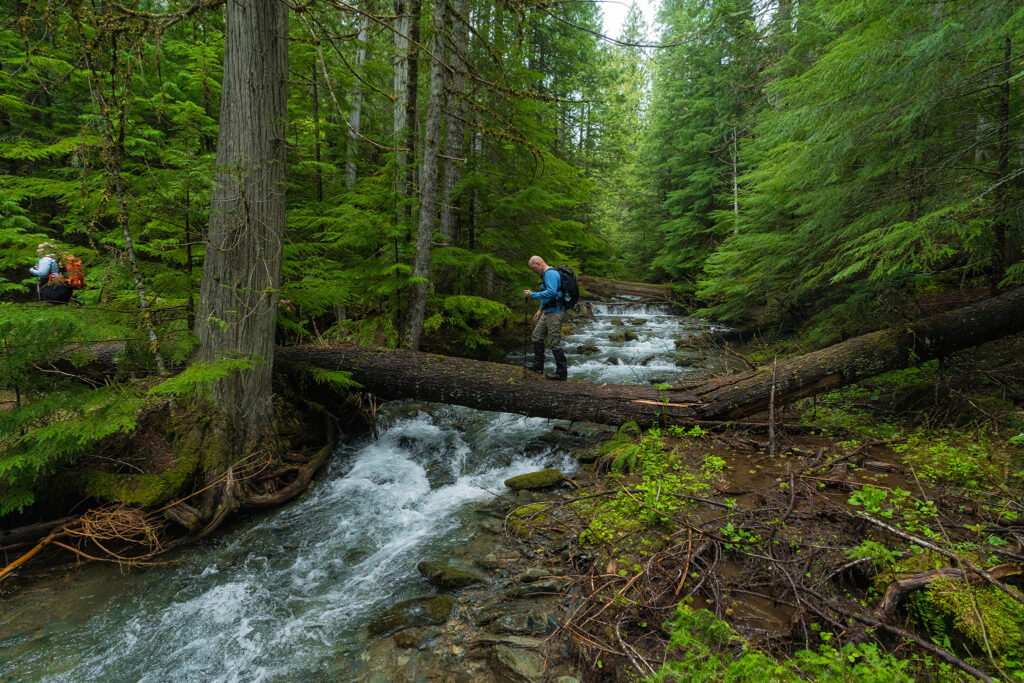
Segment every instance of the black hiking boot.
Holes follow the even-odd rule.
[[[534,342],[533,347],[534,357],[533,364],[527,367],[527,369],[533,372],[540,373],[544,372],[544,342]]]
[[[565,381],[567,378],[567,360],[564,352],[560,349],[554,349],[552,352],[554,356],[556,365],[556,369],[555,373],[546,375],[546,378],[550,380],[561,381]]]

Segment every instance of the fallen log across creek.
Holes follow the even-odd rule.
[[[773,389],[776,406],[890,371],[940,357],[1007,335],[1024,331],[1024,287],[993,298],[896,327],[856,337],[827,348],[777,363],[775,367],[739,373],[705,381],[680,384],[663,391],[651,386],[608,385],[581,381],[554,382],[515,366],[403,350],[372,347],[280,347],[275,354],[275,371],[290,373],[315,368],[346,371],[369,392],[385,398],[410,398],[534,416],[620,425],[631,420],[643,425],[743,418],[767,409]]]
[[[615,297],[627,296],[635,299],[632,303],[663,303],[670,302],[677,298],[670,287],[662,285],[621,281],[598,278],[590,276],[578,276],[579,284],[591,297],[605,300]]]

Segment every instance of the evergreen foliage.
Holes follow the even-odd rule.
[[[709,305],[705,312],[721,319],[756,315],[800,321],[814,318],[818,344],[878,324],[879,312],[906,306],[924,293],[965,286],[1005,287],[1021,283],[1024,201],[1022,94],[1019,84],[1024,29],[1022,9],[1011,4],[867,2],[781,2],[767,9],[750,2],[682,0],[665,4],[665,49],[657,63],[644,157],[650,164],[648,213],[658,217],[658,240],[647,242],[655,255],[649,275],[696,291]]]
[[[227,359],[190,365],[182,374],[153,384],[155,352],[171,365],[187,365],[195,348],[194,326],[215,172],[225,31],[222,9],[185,2],[115,6],[48,1],[0,1],[0,272],[3,399],[14,407],[0,412],[4,427],[0,514],[26,507],[50,480],[109,435],[134,429],[136,413],[266,359]],[[434,343],[467,349],[489,344],[494,332],[518,318],[519,291],[534,282],[524,263],[531,254],[595,271],[609,261],[608,222],[595,221],[589,210],[601,178],[594,172],[604,138],[601,104],[611,83],[601,70],[609,55],[595,36],[574,27],[600,28],[599,10],[593,5],[513,6],[471,1],[461,19],[471,27],[463,58],[468,85],[463,98],[462,177],[439,203],[455,208],[455,234],[435,242],[424,328]],[[411,291],[418,196],[404,194],[398,180],[422,155],[421,129],[429,93],[428,67],[420,65],[413,127],[393,130],[393,77],[398,61],[387,7],[370,2],[366,8],[384,18],[366,23],[358,11],[317,5],[291,15],[288,98],[287,211],[277,343],[345,340],[368,344],[401,345]],[[88,285],[68,308],[37,305],[34,280],[27,272],[44,240],[83,259]],[[100,390],[36,368],[74,345],[84,348],[107,341],[124,344],[120,364],[136,373]],[[446,37],[444,54],[428,55],[433,5],[424,2],[414,54],[454,64],[452,35]],[[338,389],[356,388],[344,372],[313,377]],[[358,134],[352,126],[355,102],[361,107]],[[413,158],[395,153],[411,139]]]

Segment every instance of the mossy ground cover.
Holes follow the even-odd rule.
[[[766,430],[667,426],[644,431],[627,424],[605,446],[592,474],[597,488],[547,506],[531,505],[529,516],[550,529],[560,524],[576,545],[574,601],[565,627],[598,680],[814,680],[843,681],[968,680],[984,675],[996,680],[1024,680],[1024,580],[1024,456],[1020,340],[1013,339],[938,363],[893,373],[782,410],[775,453],[770,453]],[[528,542],[545,543],[545,535],[517,534]],[[515,520],[520,533],[526,529],[526,517]]]

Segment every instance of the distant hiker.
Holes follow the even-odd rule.
[[[531,270],[542,277],[542,289],[538,291],[524,290],[524,297],[541,300],[540,307],[534,317],[535,326],[532,336],[534,356],[533,364],[527,369],[541,374],[544,370],[544,355],[545,343],[551,349],[556,365],[555,373],[545,376],[551,380],[567,380],[567,360],[561,348],[561,327],[567,310],[561,275],[557,269],[549,267],[541,257],[534,255],[529,260],[528,265]]]
[[[43,242],[38,246],[37,251],[40,258],[38,264],[30,269],[30,273],[37,277],[37,294],[39,301],[45,301],[51,303],[68,303],[73,293],[73,289],[61,280],[61,271],[59,263],[55,255],[57,248],[53,243]]]

